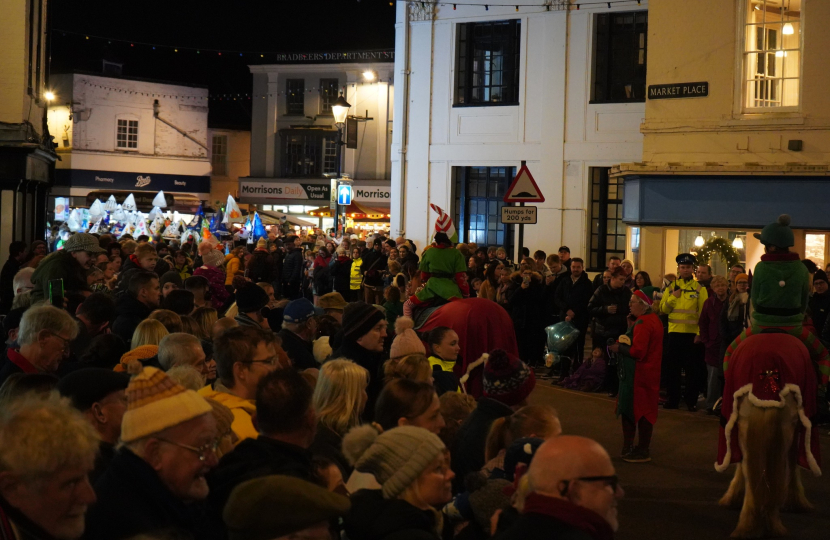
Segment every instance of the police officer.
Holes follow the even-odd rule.
[[[678,265],[678,278],[669,285],[664,294],[660,306],[660,311],[668,316],[669,322],[667,376],[668,396],[664,409],[678,409],[681,393],[681,371],[685,369],[686,377],[684,400],[690,412],[695,412],[700,389],[701,373],[704,364],[698,353],[695,339],[699,332],[698,320],[704,304],[708,296],[706,288],[694,279],[695,256],[685,253],[677,256],[676,261]]]

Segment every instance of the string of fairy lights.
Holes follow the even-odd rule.
[[[225,49],[166,44],[131,40],[84,33],[65,29],[53,29],[53,37],[79,38],[86,42],[126,45],[131,49],[228,58],[241,58],[246,61],[285,63],[305,63],[374,62],[394,62],[394,50],[383,50],[291,53],[268,51]],[[642,0],[546,0],[505,5],[482,2],[457,2],[426,0],[396,0],[389,2],[390,7],[399,2],[409,4],[410,9],[447,8],[456,11],[460,8],[479,8],[487,12],[492,7],[501,11],[512,8],[517,12],[525,11],[530,12],[575,10],[604,8],[611,9],[622,6],[642,5]],[[224,93],[204,95],[182,94],[163,92],[138,91],[123,87],[95,83],[87,80],[83,84],[91,88],[128,95],[137,95],[158,98],[177,99],[195,103],[209,101],[249,101],[277,96],[294,95],[301,90],[260,93]],[[372,81],[352,82],[340,86],[339,90],[369,84],[392,82],[376,76]],[[316,92],[324,94],[331,91],[332,87],[305,86],[301,92],[310,94]]]

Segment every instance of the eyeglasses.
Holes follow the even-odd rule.
[[[570,482],[576,481],[591,482],[604,482],[611,488],[614,493],[616,493],[619,486],[619,479],[617,475],[612,475],[608,476],[601,476],[579,477],[572,480],[564,480],[564,488],[560,491],[560,495],[564,497],[568,491]]]
[[[63,349],[61,350],[65,351],[69,349],[71,344],[71,340],[64,338],[53,331],[49,331],[49,333],[58,338],[63,342]]]
[[[259,360],[243,361],[242,363],[250,364],[254,364],[261,363],[272,367],[278,365],[279,361],[278,357],[275,356],[264,360]]]
[[[199,461],[206,461],[211,454],[215,456],[220,443],[218,439],[206,444],[201,447],[195,447],[166,439],[157,437],[158,440],[193,452],[199,455]]]

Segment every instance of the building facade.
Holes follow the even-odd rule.
[[[340,172],[353,180],[355,207],[351,208],[356,215],[362,208],[361,218],[365,221],[374,216],[374,223],[388,223],[389,215],[391,160],[391,131],[393,117],[392,52],[353,53],[359,59],[370,59],[376,61],[315,64],[278,64],[250,66],[253,77],[253,97],[250,164],[250,176],[239,180],[239,202],[254,205],[261,213],[280,212],[302,216],[324,228],[332,227],[333,220],[328,212],[332,195],[331,180],[337,171],[337,134],[331,107],[341,93],[351,106],[342,141]]]
[[[239,178],[248,177],[250,172],[251,132],[244,130],[209,128],[208,133],[210,144],[211,178],[210,204],[215,207],[222,207],[225,203],[229,193],[238,199]]]
[[[173,209],[188,212],[209,199],[211,166],[207,123],[208,111],[208,88],[116,76],[80,73],[53,75],[55,99],[48,112],[50,130],[54,132],[61,160],[57,166],[54,196],[69,197],[70,207],[87,207],[96,197],[104,200],[114,193],[119,204],[130,193],[134,193],[141,209],[148,211],[147,206],[157,192],[163,190],[171,199]]]
[[[567,2],[555,0],[532,8],[498,0],[482,6],[428,2],[398,3],[395,80],[400,99],[396,100],[392,153],[392,230],[416,241],[420,248],[431,240],[436,215],[429,207],[433,203],[451,213],[462,241],[492,246],[518,247],[519,227],[501,224],[500,214],[505,191],[524,160],[546,201],[537,205],[538,224],[524,226],[523,246],[555,253],[559,246],[566,245],[592,269],[604,267],[607,256],[626,253],[627,243],[622,217],[622,192],[608,171],[620,162],[640,162],[643,150],[640,126],[644,118],[649,16],[648,2],[608,6],[593,4],[567,10]]]
[[[28,243],[44,238],[46,221],[46,197],[54,178],[54,167],[57,158],[45,119],[45,113],[50,95],[48,60],[48,2],[44,0],[0,0],[0,107],[0,260],[7,260],[9,243],[18,239]]]
[[[752,233],[787,212],[796,231],[796,251],[824,267],[828,260],[830,222],[824,202],[830,198],[830,104],[825,91],[830,83],[826,52],[830,46],[830,35],[821,29],[830,21],[830,3],[822,0],[703,0],[693,3],[664,0],[650,0],[648,95],[643,126],[644,146],[642,162],[620,164],[611,174],[624,184],[624,220],[627,224],[629,251],[652,276],[676,271],[675,257],[678,252],[699,250],[698,244],[720,237],[737,248],[740,258],[751,269],[764,251]],[[727,271],[718,257],[715,270],[721,273]]]

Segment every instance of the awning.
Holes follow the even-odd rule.
[[[390,215],[388,210],[375,208],[370,207],[358,202],[354,202],[345,208],[346,216],[356,220],[365,221],[390,221]],[[333,213],[332,209],[328,207],[320,207],[311,211],[308,215],[323,217],[332,217]]]
[[[309,221],[297,218],[296,216],[288,215],[281,212],[271,211],[273,212],[264,212],[260,211],[259,213],[264,225],[279,225],[284,217],[288,223],[302,227],[316,228],[319,225]]]
[[[101,190],[89,192],[86,197],[87,206],[89,206],[97,199],[104,203],[109,199],[110,195],[114,196],[117,203],[122,203],[126,199],[128,195],[133,194],[138,210],[149,212],[153,208],[152,201],[158,193],[157,191],[139,191]],[[197,198],[195,194],[177,192],[173,193],[165,192],[165,199],[168,207],[163,210],[179,211],[181,213],[186,213],[193,214],[197,212],[202,201]]]

